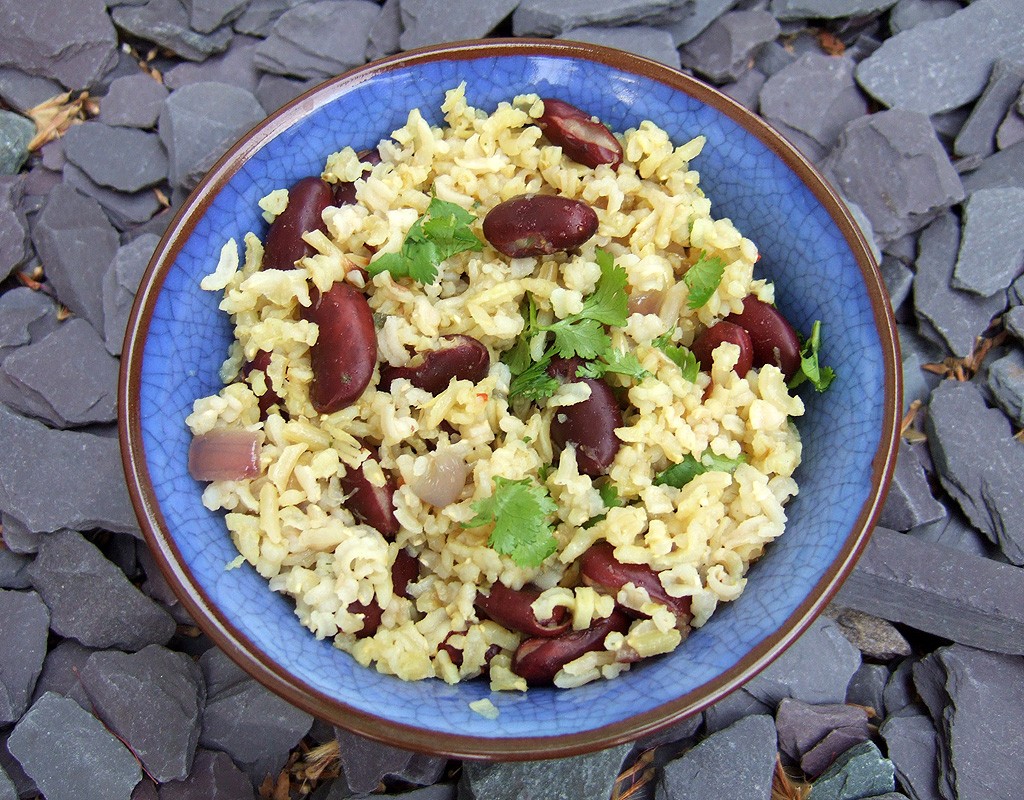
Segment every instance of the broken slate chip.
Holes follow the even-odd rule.
[[[31,586],[31,581],[27,573],[27,569],[32,560],[29,556],[16,552],[3,544],[0,544],[0,589],[23,589]]]
[[[845,704],[829,704],[813,705],[789,698],[784,698],[779,705],[775,720],[780,750],[797,762],[829,734],[839,729],[850,729],[850,733],[859,736],[859,741],[866,741],[869,737],[867,712],[862,708]]]
[[[195,800],[199,798],[206,800],[254,800],[253,785],[247,776],[235,765],[227,754],[199,749],[196,754],[191,771],[186,779],[179,781],[172,781],[159,786],[159,800]]]
[[[889,30],[892,35],[909,30],[919,24],[947,17],[963,8],[957,0],[899,0],[891,10],[889,16]]]
[[[571,798],[596,798],[609,796],[624,762],[631,749],[630,744],[620,746],[584,755],[561,759],[528,762],[488,763],[468,761],[463,764],[463,774],[458,797],[468,800],[520,800],[527,797],[544,797],[553,800],[567,800]]]
[[[168,70],[164,75],[164,84],[168,89],[175,90],[192,83],[209,82],[217,82],[239,87],[254,93],[261,74],[254,65],[255,51],[261,40],[246,36],[234,36],[227,50],[198,63],[182,62]]]
[[[72,638],[89,647],[102,648],[114,647],[131,651],[138,650],[149,644],[165,644],[175,632],[175,623],[166,611],[136,588],[115,565],[106,559],[95,546],[74,531],[58,531],[41,540],[38,554],[30,569],[34,587],[43,598],[51,612],[51,628],[59,635]]]
[[[778,20],[816,18],[832,19],[875,14],[892,6],[896,0],[771,0],[771,11]]]
[[[870,741],[866,741],[851,748],[841,755],[826,772],[813,783],[812,794],[816,800],[860,800],[876,795],[882,795],[895,789],[894,771],[892,762],[882,756],[876,745]]]
[[[737,5],[737,0],[705,0],[700,3],[688,3],[683,6],[683,14],[677,21],[671,22],[663,26],[672,35],[674,43],[678,47],[692,40],[702,32],[717,18]]]
[[[883,664],[869,664],[865,663],[858,669],[847,688],[846,702],[860,705],[873,710],[875,719],[884,718],[886,713],[884,698],[884,689],[890,678],[889,668]]]
[[[705,31],[684,46],[680,51],[681,64],[717,83],[737,80],[748,68],[748,62],[764,44],[773,40],[779,35],[780,28],[775,19],[767,11],[730,11],[714,21]]]
[[[231,29],[222,28],[209,34],[198,33],[189,27],[188,13],[182,0],[149,0],[140,5],[121,5],[113,9],[112,17],[117,26],[131,34],[165,47],[183,58],[194,61],[203,61],[207,56],[225,50],[231,38]]]
[[[116,357],[121,354],[123,340],[135,295],[147,266],[160,239],[156,234],[145,233],[119,248],[103,280],[104,318],[104,338],[107,351]]]
[[[939,520],[946,516],[945,508],[932,494],[923,468],[920,462],[905,444],[901,443],[893,476],[888,495],[878,523],[887,528],[904,532],[918,526]]]
[[[145,189],[132,193],[125,193],[101,186],[90,179],[83,171],[73,164],[66,163],[63,170],[64,184],[95,200],[100,204],[117,230],[126,231],[146,222],[163,207],[155,192],[151,189]]]
[[[0,110],[0,176],[7,175],[14,175],[18,173],[28,157],[28,146],[35,135],[35,125],[25,117],[7,110]]]
[[[0,67],[0,96],[11,109],[22,112],[34,107],[64,92],[61,85],[49,79],[29,74],[14,67]]]
[[[555,4],[547,0],[521,0],[513,14],[513,33],[517,36],[556,36],[567,30],[589,25],[598,25],[611,27],[641,22],[656,27],[682,20],[686,16],[688,3],[677,0],[563,0]]]
[[[518,0],[403,0],[400,4],[400,17],[403,29],[400,38],[400,49],[410,49],[427,45],[460,40],[482,38],[489,33],[517,7]]]
[[[382,779],[388,776],[410,783],[425,785],[436,782],[442,775],[447,762],[445,758],[421,754],[373,741],[354,733],[336,728],[335,735],[340,747],[341,763],[345,781],[352,791],[360,793],[369,792],[379,785]],[[492,782],[498,780],[496,776],[480,773],[475,781],[469,781],[475,796],[482,800],[506,796],[491,792]],[[530,796],[534,783],[520,785],[520,789],[532,788],[524,793]],[[532,762],[535,768],[550,762]],[[508,780],[518,780],[509,773]]]
[[[633,25],[610,28],[593,26],[585,26],[572,29],[561,34],[558,38],[597,44],[622,50],[665,64],[676,69],[680,66],[679,55],[671,36],[667,31],[640,25]]]
[[[154,127],[163,103],[168,94],[167,88],[146,74],[123,76],[112,81],[107,93],[101,100],[98,120],[106,125],[145,129]]]
[[[372,61],[397,52],[401,49],[400,40],[402,30],[401,11],[398,0],[384,0],[379,16],[370,28],[366,54],[367,60]]]
[[[983,156],[991,155],[995,151],[996,135],[997,129],[1021,91],[1021,87],[1024,82],[1024,62],[999,59],[995,64],[984,92],[974,105],[970,115],[961,129],[955,141],[954,150],[958,156],[978,155]]]
[[[1020,305],[1015,305],[1004,315],[1003,322],[1005,329],[1022,343],[1024,343],[1024,306]]]
[[[909,656],[912,651],[909,642],[889,621],[860,611],[832,604],[826,608],[826,614],[835,620],[848,640],[858,648],[864,657],[885,661],[898,657]]]
[[[50,615],[39,595],[34,592],[17,591],[0,589],[0,726],[16,722],[28,707],[34,685],[41,671],[46,652]]]
[[[200,33],[210,33],[239,16],[246,4],[246,0],[184,0],[184,4],[188,13],[190,28]]]
[[[318,79],[299,80],[269,73],[262,74],[254,95],[269,115],[297,97],[320,83]]]
[[[80,678],[81,673],[94,650],[85,647],[71,639],[65,639],[48,651],[33,693],[32,702],[37,701],[45,692],[50,692],[73,699],[87,711],[92,711],[92,706],[82,686]]]
[[[929,800],[937,797],[938,776],[938,746],[936,729],[930,718],[926,714],[910,713],[888,717],[880,727],[879,732],[886,743],[887,754],[894,766],[895,775],[901,785],[914,800]]]
[[[721,86],[719,90],[749,110],[756,112],[759,104],[759,94],[766,80],[766,75],[762,72],[755,68],[747,71],[737,81]]]
[[[166,178],[168,165],[166,154],[156,134],[129,128],[109,126],[101,122],[90,121],[71,127],[63,137],[64,150],[67,160],[79,167],[96,183],[119,191],[131,193],[158,183]]]
[[[26,218],[21,206],[21,200],[24,188],[24,177],[16,177],[0,176],[0,281],[4,280],[16,269],[23,264],[29,254],[28,247],[28,231]]]
[[[953,287],[987,297],[1007,289],[1014,279],[1024,271],[1024,189],[1013,188],[982,189],[973,193],[965,203],[962,239],[952,282]]]
[[[104,728],[101,722],[70,699],[47,692],[34,704],[15,727],[8,741],[8,748],[48,800],[80,800],[83,796],[83,787],[88,787],[89,796],[111,800],[129,800],[133,788],[142,777],[139,764],[129,750]]]
[[[1020,348],[1016,348],[990,365],[988,372],[988,385],[996,402],[1005,412],[1017,427],[1024,427],[1024,352]]]
[[[305,0],[250,0],[239,17],[233,23],[233,28],[237,33],[264,38],[268,36],[276,20],[287,10],[301,4]]]

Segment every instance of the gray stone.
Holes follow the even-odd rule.
[[[946,514],[944,506],[933,496],[923,469],[918,459],[901,443],[887,498],[878,522],[881,526],[902,532],[944,518]]]
[[[5,771],[11,782],[13,782],[20,798],[33,798],[39,794],[39,790],[35,783],[24,771],[20,764],[9,751],[8,742],[11,731],[0,733],[0,767]]]
[[[64,92],[64,88],[58,83],[49,79],[26,73],[14,67],[0,67],[0,97],[12,109],[21,112],[28,110]]]
[[[420,754],[373,741],[354,733],[338,728],[334,733],[340,747],[341,764],[345,782],[352,791],[360,794],[373,791],[386,776],[421,785],[434,783],[441,777],[447,762],[444,758]],[[515,796],[508,793],[511,786],[495,794],[493,788],[499,780],[497,776],[484,771],[471,776],[464,783],[479,800]],[[525,779],[531,782],[518,785],[527,797],[537,790],[531,779]],[[504,775],[504,782],[515,784],[521,780],[514,771]],[[531,762],[535,768],[552,762]],[[621,765],[624,755],[617,756],[617,762]]]
[[[774,16],[780,20],[787,20],[811,18],[821,18],[830,19],[875,14],[892,6],[896,0],[771,0],[771,10]]]
[[[858,65],[857,80],[866,91],[885,105],[930,114],[956,108],[972,101],[981,94],[997,59],[1024,60],[1024,28],[1020,25],[1018,0],[977,0],[968,6],[945,18],[922,23],[887,40],[882,47]]]
[[[32,560],[29,556],[17,553],[0,542],[0,589],[22,589],[30,587],[31,583],[27,569]]]
[[[399,6],[403,30],[400,36],[400,48],[409,49],[428,45],[465,39],[483,38],[489,33],[516,8],[520,0],[402,0]]]
[[[33,704],[46,693],[50,692],[73,699],[83,708],[91,713],[92,706],[81,683],[80,676],[89,658],[95,651],[82,645],[71,639],[65,639],[50,650],[46,655],[42,670],[36,683],[32,699]]]
[[[251,0],[246,5],[241,15],[234,21],[233,26],[238,33],[256,36],[263,38],[269,35],[274,24],[281,15],[289,9],[301,4],[307,0]]]
[[[386,0],[381,7],[381,13],[374,22],[370,29],[366,54],[367,60],[372,61],[382,57],[396,53],[401,49],[400,40],[402,29],[401,12],[399,0]]]
[[[254,65],[256,49],[261,40],[246,36],[234,36],[227,50],[198,63],[182,62],[169,69],[164,76],[164,85],[172,91],[194,83],[207,82],[216,82],[238,87],[255,93],[261,74]]]
[[[104,337],[106,349],[115,357],[121,354],[123,340],[135,295],[145,271],[159,241],[159,237],[154,234],[145,233],[119,248],[104,278]]]
[[[40,673],[46,653],[49,621],[50,617],[47,609],[37,593],[0,589],[0,726],[16,722],[28,707],[34,685]]]
[[[24,178],[0,176],[0,282],[5,279],[26,261],[30,253],[28,245],[28,229],[26,217],[21,207],[21,201],[24,189]]]
[[[722,92],[749,110],[756,112],[758,108],[760,91],[766,80],[766,75],[762,72],[755,68],[747,71],[736,81],[719,87]]]
[[[368,0],[317,0],[296,7],[286,12],[276,21],[269,37],[256,48],[254,63],[260,69],[266,72],[296,77],[325,79],[364,63],[370,30],[380,13],[380,6]]]
[[[869,740],[853,747],[842,754],[826,772],[814,782],[811,792],[815,800],[859,800],[874,795],[879,795],[895,790],[894,772],[892,763],[883,757],[875,744]]]
[[[548,0],[522,0],[513,14],[513,32],[515,36],[556,36],[567,30],[589,25],[616,26],[642,22],[653,26],[677,22],[684,18],[689,4],[686,0],[564,0],[558,3],[552,3]]]
[[[160,114],[159,133],[170,158],[169,180],[173,186],[191,189],[232,143],[264,117],[265,113],[254,96],[243,89],[212,81],[185,86],[171,94]]]
[[[1018,96],[1024,83],[1024,62],[1001,60],[996,61],[985,89],[981,96],[974,105],[970,115],[956,138],[954,147],[956,154],[962,156],[975,155],[988,156],[995,151],[996,130]]]
[[[101,797],[105,800],[129,800],[133,788],[141,778],[139,764],[128,750],[94,717],[72,700],[48,692],[36,702],[16,726],[8,741],[8,748],[48,800],[91,800]]]
[[[923,227],[942,211],[963,198],[964,190],[958,177],[927,119],[922,115],[904,110],[890,110],[857,118],[848,124],[840,135],[837,146],[822,166],[846,198],[860,206],[869,219],[878,238],[883,242],[890,242]],[[885,181],[878,181],[879,174],[887,176]]]
[[[8,776],[5,770],[0,765],[0,800],[18,800],[19,796],[16,785]]]
[[[136,128],[150,128],[155,126],[162,105],[168,94],[167,88],[146,74],[139,74],[121,77],[111,82],[109,90],[100,103],[99,121],[108,125]]]
[[[166,154],[156,134],[130,128],[109,126],[101,122],[87,122],[71,127],[63,137],[64,150],[67,160],[79,167],[96,183],[124,192],[133,192],[157,184],[166,178],[168,165]]]
[[[736,797],[769,799],[777,755],[775,726],[771,717],[764,714],[745,718],[725,729],[711,735],[678,758],[665,765],[655,792],[655,800],[679,800],[697,796],[703,800],[731,800]]]
[[[36,132],[35,126],[30,120],[16,113],[0,109],[0,176],[17,174],[25,162],[28,156],[28,146]]]
[[[775,724],[778,734],[779,749],[794,761],[799,761],[831,733],[839,729],[850,729],[850,733],[859,737],[857,741],[866,741],[869,737],[867,712],[861,707],[844,704],[830,704],[814,705],[785,697],[780,703],[775,718]]]
[[[963,186],[968,195],[985,188],[1015,187],[1024,189],[1024,142],[1020,142],[983,159],[979,167],[963,176]]]
[[[999,150],[1004,150],[1024,140],[1024,118],[1016,110],[1011,108],[1006,114],[996,131],[996,148]]]
[[[196,32],[208,34],[225,24],[230,22],[239,16],[246,4],[246,0],[184,0],[184,4],[188,13],[190,27]]]
[[[966,521],[957,508],[951,508],[946,518],[908,531],[908,535],[923,541],[936,544],[972,555],[992,558],[997,556],[998,550],[990,540]]]
[[[841,132],[848,123],[867,112],[867,105],[853,81],[854,63],[848,58],[826,56],[809,52],[773,75],[767,80],[760,94],[761,113],[772,123],[781,123],[808,136],[828,151],[835,145]]]
[[[238,769],[227,754],[199,749],[196,754],[189,776],[184,780],[165,783],[159,787],[159,800],[195,800],[199,798],[206,800],[254,800],[253,785],[245,773]]]
[[[787,46],[777,40],[768,43],[759,51],[754,63],[754,67],[768,77],[776,74],[796,61],[799,56],[793,51],[792,45]]]
[[[951,287],[960,239],[959,224],[954,214],[946,212],[924,230],[919,240],[919,253],[916,263],[914,302],[915,310],[922,332],[934,334],[928,337],[948,347],[951,353],[960,358],[969,356],[973,351],[976,339],[988,326],[992,318],[1005,308],[1005,299],[997,295],[985,298]]]
[[[912,800],[942,800],[938,788],[938,747],[936,730],[931,720],[924,714],[910,713],[887,718],[878,731],[886,742],[888,758],[893,762],[896,779]]]
[[[909,295],[913,285],[914,273],[902,260],[886,255],[880,262],[880,271],[888,293],[893,310],[898,310]]]
[[[60,635],[72,638],[89,647],[102,648],[113,647],[133,652],[151,644],[165,644],[175,632],[175,622],[164,609],[140,592],[117,567],[105,558],[95,546],[75,532],[61,531],[43,538],[36,559],[30,569],[34,587],[43,598],[51,612],[51,628]]]
[[[34,555],[37,551],[42,534],[31,531],[19,520],[8,513],[0,512],[0,524],[2,528],[0,532],[4,545],[13,553]]]
[[[1024,305],[1024,276],[1021,277],[1014,281],[1007,293],[1007,297],[1008,301],[1011,306]]]
[[[162,46],[183,58],[194,61],[201,61],[210,55],[225,50],[231,38],[231,29],[222,28],[209,34],[198,33],[189,27],[188,12],[182,0],[149,0],[143,5],[122,5],[113,9],[112,18],[117,25],[129,33]]]
[[[726,728],[745,717],[757,715],[774,714],[774,707],[754,697],[741,687],[726,696],[713,705],[705,709],[704,716],[706,732],[712,733]]]
[[[842,727],[831,731],[819,742],[802,756],[799,763],[801,770],[812,780],[823,774],[835,763],[839,756],[867,740],[868,736],[866,722],[863,730],[856,727]]]
[[[900,0],[892,8],[889,15],[889,28],[892,35],[906,31],[924,22],[928,22],[948,17],[963,7],[955,0]]]
[[[676,69],[680,66],[679,54],[673,41],[671,34],[664,30],[641,25],[629,25],[613,28],[586,26],[572,29],[561,34],[558,38],[591,43],[619,49],[665,64]]]
[[[912,651],[909,643],[889,621],[854,609],[846,608],[832,604],[824,612],[835,620],[846,637],[866,657],[883,661],[888,661],[894,658],[909,656]]]
[[[1024,521],[1019,508],[1020,492],[1019,475],[1024,474],[1024,446],[1013,438],[1009,421],[1000,411],[988,408],[979,388],[971,383],[944,381],[932,394],[925,426],[932,454],[943,487],[957,502],[974,525],[998,544],[1006,557],[1017,566],[1024,564]],[[963,420],[971,420],[971,426],[964,426]]]
[[[52,426],[60,428],[115,421],[118,377],[118,361],[107,352],[99,336],[89,323],[81,319],[70,319],[38,343],[22,347],[3,361],[2,369],[9,379],[24,391],[37,395],[43,401],[35,408],[46,408],[50,412],[42,418]]]
[[[161,783],[186,778],[189,774],[199,738],[201,713],[205,699],[205,688],[199,666],[187,656],[156,645],[149,645],[136,653],[98,652],[91,656],[81,674],[81,680],[95,713],[139,758],[148,776]]]
[[[118,236],[97,202],[69,187],[58,186],[51,192],[31,234],[36,250],[45,266],[47,279],[56,291],[60,301],[76,314],[85,318],[98,330],[103,329],[102,296],[102,277],[111,262],[118,247]]]
[[[131,800],[159,800],[159,791],[155,784],[147,778],[144,778],[135,788],[132,793]]]
[[[954,288],[966,290],[985,297],[1004,291],[1024,269],[1024,189],[1012,188],[978,190],[972,194],[965,203],[962,238],[952,283]]]
[[[629,745],[620,746],[584,755],[555,760],[525,762],[489,763],[469,761],[464,762],[459,797],[468,800],[519,800],[530,797],[543,797],[547,800],[570,800],[576,798],[596,798],[609,796],[624,761],[631,749]]]
[[[887,716],[892,716],[897,714],[913,704],[916,698],[913,680],[913,672],[916,662],[913,658],[907,658],[900,662],[892,673],[883,693],[883,698]]]
[[[764,11],[730,11],[717,19],[704,31],[680,49],[680,60],[683,65],[717,83],[735,80],[748,69],[748,62],[764,44],[773,40],[779,35],[779,26],[774,17]]]
[[[1009,333],[1017,338],[1020,342],[1024,343],[1024,306],[1020,305],[1015,305],[1004,315],[1003,320],[1005,328]]]
[[[865,663],[860,666],[847,687],[846,702],[863,706],[874,712],[873,716],[877,719],[884,718],[886,714],[884,698],[884,689],[889,680],[891,674],[888,667],[882,664],[869,664]]]
[[[996,402],[1012,420],[1016,427],[1024,427],[1024,351],[1016,347],[1010,353],[991,364],[988,373],[988,385]]]
[[[106,213],[111,223],[119,230],[127,230],[147,221],[163,207],[158,197],[151,188],[132,193],[121,192],[101,186],[90,179],[83,171],[73,164],[67,163],[63,171],[64,184],[97,201]]]
[[[89,530],[97,528],[118,532],[138,532],[138,527],[127,492],[116,438],[86,432],[50,430],[40,423],[20,416],[0,404],[0,509],[22,521],[31,531],[46,532],[66,528]]]
[[[29,4],[16,0],[0,0],[0,19],[4,20],[5,30],[18,33],[0,37],[0,65],[12,66],[27,73],[58,81],[67,89],[84,89],[92,87],[116,62],[117,36],[102,0],[86,0],[73,4],[58,0],[38,0]]]
[[[1018,600],[1024,592],[1024,575],[1020,569],[994,560],[922,542],[918,538],[880,528],[875,530],[863,555],[837,596],[836,603],[956,641],[1000,652],[1024,654],[1024,608]],[[899,709],[887,706],[889,714]]]
[[[860,206],[846,198],[842,198],[851,216],[862,232],[865,240],[869,247],[876,263],[881,262],[882,256],[878,238],[875,234],[871,221],[860,207]]]
[[[677,21],[669,23],[665,27],[671,34],[677,47],[689,42],[701,33],[717,18],[738,4],[738,0],[702,0],[702,2],[695,2],[687,4],[683,7],[684,14]]]
[[[62,171],[67,162],[64,152],[64,144],[63,139],[54,139],[44,145],[40,148],[41,160],[42,166],[51,171],[57,172]]]
[[[298,80],[268,73],[261,76],[254,95],[269,115],[276,111],[302,94],[320,83],[319,79]]]

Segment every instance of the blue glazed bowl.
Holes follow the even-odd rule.
[[[784,650],[822,609],[854,565],[883,500],[898,441],[899,359],[890,308],[870,252],[840,201],[806,161],[775,132],[735,103],[699,82],[653,62],[597,46],[546,41],[496,40],[422,50],[377,62],[326,83],[272,116],[235,145],[199,186],[164,236],[140,288],[126,339],[121,375],[120,414],[124,464],[136,512],[159,564],[197,623],[248,672],[281,696],[332,723],[401,747],[462,757],[505,759],[547,758],[594,750],[641,736],[698,711],[742,684]],[[562,98],[596,115],[618,132],[651,118],[678,143],[704,133],[708,142],[695,164],[716,216],[728,216],[760,249],[759,275],[775,281],[777,304],[798,329],[808,331],[816,318],[826,321],[822,358],[839,376],[825,394],[803,391],[808,413],[798,422],[804,442],[799,495],[788,507],[788,530],[750,570],[746,591],[737,601],[726,604],[676,652],[641,664],[619,678],[567,691],[539,688],[491,697],[501,714],[493,721],[472,712],[468,703],[490,695],[485,681],[449,686],[438,680],[407,683],[365,668],[300,626],[289,600],[274,593],[250,567],[224,571],[236,554],[220,516],[202,507],[200,486],[185,469],[190,434],[183,422],[195,399],[219,391],[218,370],[231,339],[229,319],[217,309],[218,294],[199,290],[200,278],[211,271],[227,238],[263,229],[256,201],[274,189],[320,171],[327,155],[345,145],[367,149],[402,125],[413,106],[437,124],[444,91],[466,80],[468,102],[486,109],[529,90]]]

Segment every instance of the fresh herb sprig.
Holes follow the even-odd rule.
[[[682,488],[696,477],[709,471],[718,471],[733,472],[741,464],[746,462],[745,456],[741,455],[734,459],[717,455],[707,448],[701,455],[699,459],[690,454],[686,454],[681,462],[677,463],[657,474],[653,481],[654,485],[667,485],[677,488]]]
[[[688,306],[692,311],[698,309],[706,304],[721,282],[726,265],[724,260],[719,257],[709,257],[702,251],[699,258],[687,271],[683,277],[684,283],[689,287]]]
[[[499,553],[509,556],[518,566],[526,568],[537,567],[557,549],[557,541],[554,537],[550,517],[557,509],[546,488],[527,479],[514,481],[500,476],[494,476],[494,490],[491,496],[475,502],[471,506],[477,515],[464,526],[470,529],[494,523],[487,544]]]
[[[794,388],[805,382],[809,381],[819,393],[826,390],[835,378],[835,371],[830,367],[821,365],[819,359],[821,321],[819,320],[813,323],[811,334],[805,342],[801,350],[801,362],[800,369],[789,382],[789,388]]]
[[[652,346],[657,347],[672,361],[679,367],[684,378],[691,383],[695,383],[699,372],[699,365],[695,355],[688,348],[671,343],[674,329],[670,330],[652,340]]]

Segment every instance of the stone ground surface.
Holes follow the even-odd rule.
[[[1024,733],[1024,261],[1024,39],[1019,0],[494,0],[479,2],[332,0],[0,0],[0,321],[0,799],[318,798],[398,796],[411,800],[515,797],[758,798],[813,783],[812,799],[1011,800],[1022,796]],[[141,542],[125,492],[114,427],[118,355],[132,297],[159,235],[200,176],[243,131],[318,80],[401,48],[485,35],[548,36],[599,42],[639,52],[712,82],[785,133],[839,187],[877,251],[899,325],[906,383],[907,420],[893,487],[871,545],[832,607],[787,653],[754,680],[701,715],[642,743],[574,759],[494,766],[467,764],[381,746],[318,722],[265,691],[217,651],[180,608]]]

